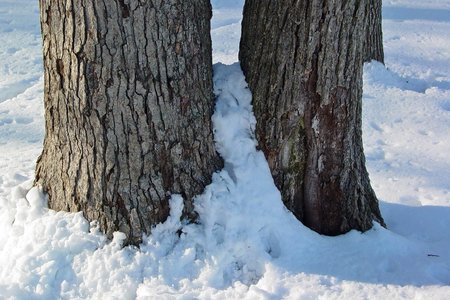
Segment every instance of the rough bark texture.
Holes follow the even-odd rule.
[[[276,184],[280,190],[286,206],[305,224],[319,233],[333,235],[344,233],[352,229],[365,230],[371,228],[373,219],[383,224],[378,205],[378,201],[371,187],[366,169],[362,143],[361,114],[363,47],[365,28],[365,1],[314,0],[296,1],[247,0],[245,4],[240,53],[242,66],[253,95],[253,102],[257,123],[256,132],[260,147],[266,155]]]
[[[71,0],[40,0],[44,56],[46,137],[42,154],[38,160],[36,172],[36,184],[42,185],[49,196],[49,206],[55,210],[82,211],[88,220],[97,220],[102,230],[110,236],[117,230],[126,232],[129,243],[139,244],[143,232],[149,233],[153,224],[166,220],[169,210],[168,199],[172,193],[181,194],[185,200],[185,217],[193,216],[192,196],[200,193],[210,181],[210,176],[222,163],[214,150],[210,118],[213,106],[210,28],[211,6],[208,0],[155,0],[151,1],[125,0],[75,1]]]
[[[364,62],[370,62],[371,60],[375,60],[380,62],[384,64],[384,50],[383,46],[382,23],[382,0],[367,0],[366,9],[366,37],[364,45]]]

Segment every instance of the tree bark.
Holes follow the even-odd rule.
[[[383,46],[382,23],[382,0],[367,0],[366,9],[366,37],[364,45],[364,62],[370,62],[371,60],[375,60],[380,62],[384,64],[384,50]]]
[[[211,174],[223,164],[214,149],[210,118],[213,107],[211,46],[210,33],[211,6],[208,0],[175,0],[159,1],[119,0],[86,1],[62,0],[40,0],[40,7],[44,57],[46,134],[43,151],[37,163],[35,183],[43,186],[49,197],[49,206],[54,210],[81,211],[88,220],[96,220],[104,232],[111,237],[113,232],[119,230],[127,234],[128,243],[139,244],[143,233],[150,233],[152,226],[167,219],[169,211],[168,199],[172,193],[181,194],[185,200],[184,216],[194,216],[192,201],[193,196],[200,193],[209,182]]]
[[[363,44],[365,36],[365,1],[312,0],[296,1],[247,0],[245,4],[240,51],[240,61],[253,95],[253,104],[257,122],[256,132],[260,147],[266,155],[275,183],[280,190],[285,204],[299,220],[317,232],[328,235],[337,235],[353,229],[364,231],[372,227],[373,220],[384,224],[378,206],[378,201],[371,187],[366,169],[362,142],[361,115]]]

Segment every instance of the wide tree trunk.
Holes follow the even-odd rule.
[[[382,23],[382,0],[367,0],[366,9],[366,36],[364,46],[364,62],[370,62],[371,60],[375,60],[380,62],[384,64],[384,50],[383,46]]]
[[[344,233],[352,229],[365,230],[371,228],[373,219],[383,224],[376,197],[371,187],[366,169],[362,143],[361,114],[363,47],[365,35],[365,1],[314,0],[296,1],[247,0],[245,4],[240,53],[242,67],[253,95],[253,104],[257,122],[256,132],[260,147],[267,157],[276,185],[280,189],[285,205],[305,224],[319,233],[333,235]]]
[[[143,232],[149,233],[153,225],[165,220],[169,212],[168,200],[172,193],[181,194],[185,200],[185,217],[193,217],[192,197],[201,192],[209,182],[213,171],[220,167],[221,161],[214,149],[210,118],[213,106],[210,27],[211,7],[208,0],[176,0],[154,1],[120,0],[81,1],[67,0],[40,0],[40,8],[44,56],[46,133],[43,152],[37,162],[36,184],[42,185],[49,197],[49,206],[55,210],[82,211],[88,220],[96,220],[109,237],[115,230],[126,232],[129,243],[139,244]]]

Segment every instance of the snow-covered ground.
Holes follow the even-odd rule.
[[[282,205],[279,193],[274,186],[263,154],[256,150],[252,132],[256,122],[252,114],[251,97],[237,62],[242,0],[213,0],[214,12],[212,35],[214,48],[216,108],[213,118],[217,149],[225,160],[225,169],[213,176],[213,183],[195,200],[201,223],[188,225],[179,223],[182,199],[174,197],[171,203],[171,216],[166,223],[159,225],[138,249],[120,246],[124,237],[118,232],[111,243],[80,215],[47,210],[43,195],[35,188],[31,189],[35,162],[40,152],[44,133],[42,68],[37,0],[0,0],[0,299],[307,299],[450,299],[450,0],[384,0],[384,36],[387,68],[377,63],[366,64],[364,79],[364,143],[372,184],[381,201],[381,209],[388,226],[387,230],[377,225],[367,233],[353,232],[334,238],[321,236],[302,226]]]

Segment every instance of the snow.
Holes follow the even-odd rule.
[[[172,196],[170,218],[157,226],[140,247],[122,247],[124,236],[118,232],[110,242],[100,233],[95,223],[89,224],[80,213],[74,214],[49,210],[43,193],[32,185],[35,162],[41,150],[44,132],[42,69],[37,0],[2,0],[0,4],[0,144],[0,299],[329,299],[448,299],[450,292],[450,101],[450,0],[388,0],[384,1],[384,37],[387,67],[375,62],[366,65],[364,73],[363,123],[364,145],[372,184],[381,202],[381,209],[389,229],[378,226],[363,234],[354,231],[339,237],[321,236],[300,224],[282,205],[279,191],[275,188],[264,155],[257,150],[253,132],[256,122],[252,113],[251,96],[237,61],[243,0],[215,0],[212,27],[215,93],[217,97],[213,119],[216,147],[225,162],[224,169],[213,175],[213,183],[194,201],[200,218],[198,224],[183,224],[179,219],[182,209],[182,199],[176,195]]]

